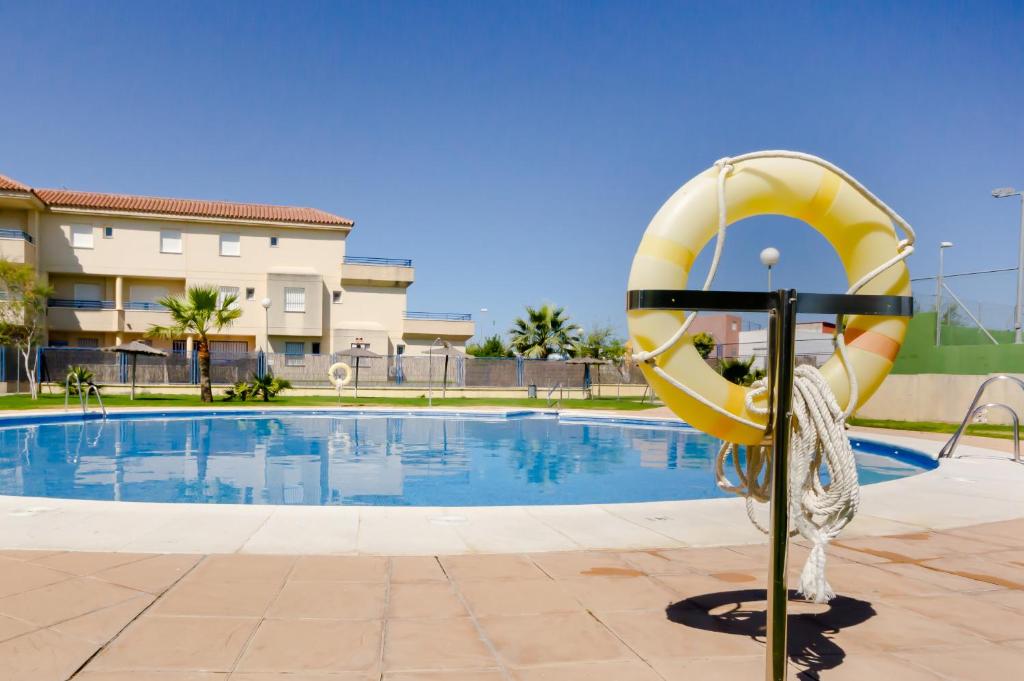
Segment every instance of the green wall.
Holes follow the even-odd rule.
[[[891,373],[896,374],[921,374],[925,373],[958,374],[1024,373],[1024,345],[1012,345],[1013,331],[992,331],[993,336],[999,341],[999,345],[992,344],[977,327],[944,326],[942,332],[943,345],[936,347],[934,343],[936,312],[924,312],[916,315],[910,322],[906,338]]]

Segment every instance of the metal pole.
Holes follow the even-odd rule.
[[[772,291],[772,267],[770,264],[767,268],[768,291]]]
[[[1018,255],[1018,274],[1016,298],[1014,344],[1022,344],[1022,305],[1024,305],[1024,191],[1019,193],[1021,201],[1020,234],[1019,250]]]
[[[795,357],[795,338],[797,295],[795,289],[777,291],[776,313],[773,317],[774,345],[774,385],[772,431],[771,496],[770,519],[770,551],[767,595],[766,660],[765,681],[786,681],[788,660],[787,647],[787,603],[788,599],[787,568],[789,531],[788,526],[788,456]]]
[[[935,346],[941,346],[941,321],[942,315],[941,304],[942,300],[943,278],[944,247],[940,244],[938,274],[936,280],[937,284],[936,293],[936,314],[935,337]]]

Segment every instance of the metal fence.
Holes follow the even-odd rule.
[[[646,384],[641,372],[636,365],[594,365],[589,368],[561,360],[538,360],[519,358],[480,358],[463,355],[449,357],[446,365],[444,356],[414,355],[394,355],[358,359],[359,385],[369,387],[403,386],[416,387],[438,386],[444,380],[452,387],[510,388],[536,385],[539,389],[557,386],[580,387],[594,383]],[[298,387],[330,387],[328,372],[334,362],[343,361],[356,371],[356,360],[336,354],[230,353],[211,354],[211,381],[217,384],[231,384],[268,371]],[[62,383],[71,367],[81,367],[93,373],[95,381],[100,384],[126,383],[130,381],[131,357],[91,348],[47,347],[39,350],[39,375],[42,381]],[[199,383],[198,360],[196,354],[170,353],[166,357],[138,356],[136,360],[136,382],[143,385],[186,385]],[[13,363],[8,375],[12,377],[16,369]],[[13,350],[6,352],[16,361]]]
[[[1014,326],[1016,275],[1015,269],[1002,269],[983,272],[944,275],[940,307],[940,321],[942,345],[973,345],[982,344],[1012,342],[1012,333]],[[937,295],[935,277],[915,278],[912,283],[915,309],[915,313],[932,313],[936,311]]]

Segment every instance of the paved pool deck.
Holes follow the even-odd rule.
[[[3,551],[0,555],[0,674],[7,681],[546,681],[737,681],[763,678],[763,597],[765,545],[733,547],[406,557],[256,555],[159,555],[124,553]],[[987,681],[1019,678],[1024,665],[1024,520],[950,530],[842,540],[830,552],[829,579],[840,596],[827,606],[791,603],[791,678],[807,680]],[[796,542],[790,567],[792,580],[807,550]]]

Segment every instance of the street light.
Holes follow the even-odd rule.
[[[944,250],[954,246],[953,242],[944,241],[939,243],[939,264],[936,289],[936,316],[935,339],[935,346],[941,345],[941,324],[942,312],[941,308],[943,280]]]
[[[271,300],[269,297],[265,297],[259,302],[265,311],[265,338],[266,350],[268,353],[271,349],[269,338],[269,310],[271,306]]]
[[[780,258],[780,254],[779,250],[773,247],[767,247],[760,252],[760,262],[767,268],[768,278],[768,290],[772,291],[772,279],[771,275],[772,271],[772,267],[778,263]]]
[[[994,189],[991,193],[994,198],[1008,198],[1014,196],[1019,196],[1021,200],[1020,233],[1018,256],[1018,270],[1014,327],[1014,344],[1022,344],[1022,304],[1024,304],[1024,191],[1008,187]]]

